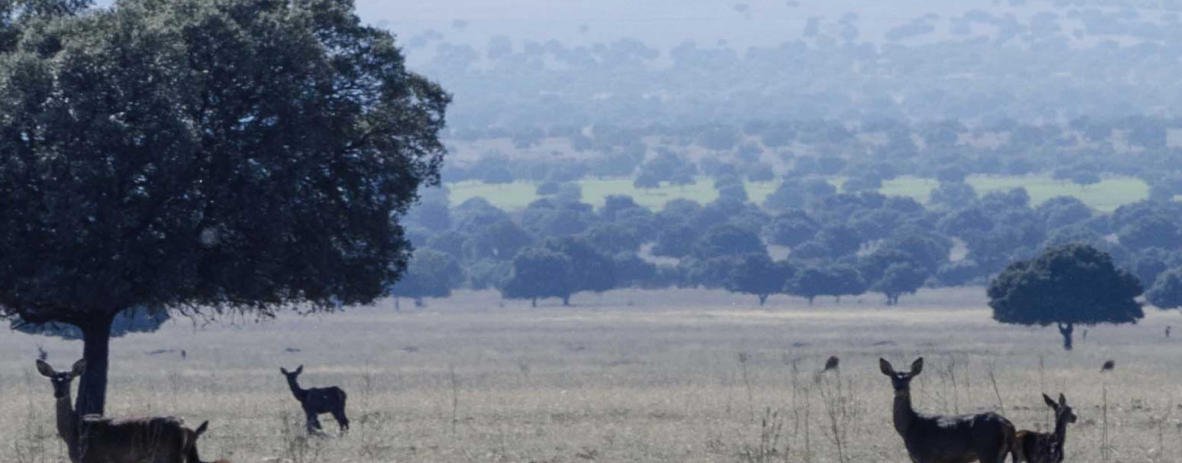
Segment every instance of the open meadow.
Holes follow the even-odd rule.
[[[965,181],[981,195],[1018,188],[1026,188],[1033,206],[1057,196],[1071,196],[1079,199],[1091,208],[1101,212],[1111,212],[1120,206],[1148,198],[1148,186],[1140,179],[1129,177],[1116,177],[1106,178],[1096,185],[1084,186],[1069,182],[1056,180],[1048,176],[971,176]],[[631,195],[637,204],[655,210],[661,210],[667,202],[674,199],[689,199],[705,204],[718,198],[718,192],[714,188],[712,179],[700,176],[695,184],[683,186],[665,184],[658,188],[647,189],[634,187],[631,179],[602,179],[588,178],[576,182],[582,189],[582,201],[600,208],[608,195]],[[541,197],[535,193],[538,183],[522,181],[505,184],[488,184],[475,181],[448,183],[451,204],[456,205],[475,197],[483,197],[496,207],[512,211],[523,209]],[[939,182],[933,179],[905,176],[883,182],[880,193],[890,196],[907,196],[926,204],[932,191],[939,186]],[[759,204],[777,189],[778,182],[745,182],[745,188],[752,203]],[[840,188],[845,178],[833,177],[828,179],[831,183]]]
[[[1178,362],[1182,339],[1164,337],[1165,326],[1182,321],[1176,313],[1150,309],[1139,325],[1096,327],[1068,353],[1054,330],[1004,326],[991,321],[982,288],[925,290],[894,308],[886,308],[877,297],[819,301],[811,308],[800,299],[776,296],[761,310],[753,298],[700,290],[651,291],[625,290],[576,297],[570,309],[548,303],[538,309],[485,292],[463,292],[418,311],[395,313],[392,302],[324,317],[285,315],[276,320],[196,326],[184,319],[153,333],[114,340],[108,408],[109,415],[179,414],[192,426],[210,419],[211,431],[201,440],[204,459],[228,458],[236,462],[560,462],[733,461],[852,462],[907,461],[902,442],[890,424],[892,388],[877,366],[881,355],[903,370],[917,355],[926,357],[925,371],[912,383],[915,406],[929,414],[999,410],[1021,428],[1046,430],[1051,416],[1038,393],[1065,393],[1081,419],[1068,432],[1067,459],[1074,462],[1153,462],[1182,460],[1182,363]],[[80,344],[7,332],[0,336],[0,408],[1,462],[67,462],[54,428],[52,388],[33,368],[39,342],[48,352],[50,364],[64,369],[80,356]],[[343,438],[303,438],[303,415],[278,370],[304,364],[303,387],[339,385],[348,392],[352,433]],[[841,356],[840,373],[817,374],[829,354]],[[1098,372],[1106,359],[1117,361],[1113,373]],[[325,415],[324,428],[335,434],[337,425]]]

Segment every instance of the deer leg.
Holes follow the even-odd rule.
[[[307,430],[309,434],[317,434],[321,432],[322,428],[316,413],[306,410],[306,422]]]
[[[349,421],[345,414],[343,407],[342,409],[334,410],[332,414],[334,418],[338,423],[340,430],[341,434],[345,434],[349,429]]]

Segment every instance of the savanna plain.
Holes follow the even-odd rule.
[[[1052,418],[1039,393],[1065,393],[1081,419],[1068,430],[1066,457],[1073,462],[1182,462],[1182,338],[1164,336],[1167,325],[1182,323],[1178,313],[1147,308],[1147,317],[1136,325],[1091,327],[1085,337],[1077,328],[1075,351],[1063,351],[1056,330],[1000,325],[992,320],[982,288],[924,290],[889,309],[876,297],[819,300],[811,307],[803,300],[776,295],[761,309],[752,298],[705,290],[621,291],[575,297],[575,307],[507,301],[490,292],[463,292],[415,310],[405,300],[399,313],[392,301],[315,318],[286,314],[273,321],[172,322],[156,333],[132,335],[114,341],[108,407],[110,415],[177,414],[193,425],[210,419],[211,430],[201,441],[203,458],[247,462],[636,462],[659,461],[744,462],[881,462],[909,460],[891,424],[892,389],[878,369],[879,356],[902,368],[921,355],[927,364],[912,386],[915,406],[924,413],[1002,412],[1020,429],[1049,430]],[[67,462],[65,448],[55,434],[52,386],[33,369],[38,344],[47,351],[49,363],[64,369],[80,356],[80,343],[6,332],[0,335],[0,462]],[[321,421],[333,437],[306,437],[302,413],[278,369],[304,364],[303,387],[338,385],[347,390],[352,431],[336,438],[336,424],[326,415]],[[841,358],[837,371],[820,372],[830,354]],[[1100,373],[1102,362],[1115,360],[1114,371]]]

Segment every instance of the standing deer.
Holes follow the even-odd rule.
[[[953,416],[918,414],[911,405],[910,381],[922,372],[923,362],[922,356],[912,364],[910,372],[897,373],[888,361],[880,358],[880,367],[883,374],[890,377],[895,393],[893,408],[893,422],[895,428],[902,438],[911,460],[915,463],[966,463],[976,461],[983,463],[1000,463],[1005,461],[1006,454],[1010,452],[1015,430],[1010,421],[995,413]]]
[[[184,456],[186,433],[182,420],[172,417],[153,417],[133,419],[112,419],[94,415],[80,416],[74,411],[71,396],[72,381],[83,373],[86,367],[86,360],[78,360],[69,372],[57,372],[43,360],[36,360],[36,366],[40,374],[49,378],[53,386],[57,412],[56,417],[58,433],[66,444],[71,462],[76,463],[186,463]]]
[[[285,377],[294,396],[300,403],[306,415],[306,424],[309,434],[323,433],[318,417],[319,414],[330,413],[338,423],[341,434],[347,433],[349,426],[349,421],[346,416],[345,410],[347,395],[341,388],[334,386],[323,388],[304,389],[299,386],[297,378],[303,372],[303,364],[291,373],[281,367],[281,372]]]
[[[1055,427],[1053,433],[1041,433],[1025,430],[1018,432],[1015,437],[1014,445],[1015,461],[1033,463],[1061,463],[1064,459],[1064,448],[1066,428],[1068,424],[1077,422],[1077,418],[1071,407],[1067,405],[1065,396],[1061,393],[1057,402],[1043,393],[1044,402],[1055,411]]]

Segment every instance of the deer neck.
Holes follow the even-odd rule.
[[[1062,448],[1065,442],[1066,430],[1068,423],[1065,417],[1056,420],[1055,428],[1053,433],[1054,439],[1054,444],[1058,449]]]
[[[67,393],[64,397],[56,399],[56,423],[59,435],[67,445],[67,448],[72,461],[77,461],[78,453],[78,434],[79,418],[73,407],[70,394]]]
[[[292,379],[288,379],[288,383],[291,390],[293,394],[298,400],[302,402],[306,394],[306,390],[302,389],[299,385],[297,381]]]
[[[917,416],[916,413],[912,407],[911,398],[909,390],[904,390],[900,391],[896,391],[893,406],[893,423],[896,429],[899,434],[905,436],[908,430],[914,422]]]

